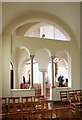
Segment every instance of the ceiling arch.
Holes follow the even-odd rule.
[[[35,59],[37,62],[39,66],[39,69],[47,69],[47,67],[49,63],[51,54],[49,50],[46,48],[39,48],[41,49],[37,49],[35,53]]]
[[[56,33],[54,32],[56,31],[55,28],[60,31],[62,35],[64,35],[66,39],[62,38],[65,40],[70,40],[70,36],[68,34],[64,29],[60,28],[60,26],[55,23],[55,26],[52,26],[52,24],[45,23],[41,22],[37,23],[36,23],[26,31],[25,36],[29,35],[34,32],[34,33],[38,35],[39,38],[40,36],[40,28],[43,27],[47,27],[46,31],[45,29],[46,32],[48,28],[49,31],[50,28],[48,27],[54,27],[52,28],[53,32],[54,37]],[[52,39],[57,39],[53,37],[54,38],[49,38]],[[44,29],[46,28],[42,28]],[[51,31],[51,30],[50,29],[50,31]],[[58,34],[58,31],[57,32]],[[49,34],[49,33],[48,32],[48,34]],[[34,37],[34,36],[33,35],[33,37]],[[45,38],[46,38],[46,37],[45,36]]]
[[[66,21],[64,21],[60,18],[52,14],[46,12],[38,11],[31,11],[26,14],[26,15],[18,17],[19,18],[15,18],[15,20],[14,20],[5,28],[4,33],[8,33],[15,34],[17,29],[22,26],[22,28],[24,24],[25,25],[32,23],[32,24],[35,23],[33,24],[40,22],[45,22],[54,26],[60,27],[58,28],[63,32],[64,31],[65,32],[66,31],[69,35],[71,38],[73,35],[73,33],[69,26],[64,22]]]
[[[69,53],[65,50],[59,50],[57,51],[56,52],[56,56],[57,58],[61,58],[66,60],[68,63]]]

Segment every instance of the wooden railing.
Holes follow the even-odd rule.
[[[54,115],[54,113],[53,110],[54,112],[53,105],[53,101],[51,100],[44,99],[44,96],[40,96],[36,97],[35,96],[31,96],[29,97],[6,97],[4,105],[5,108],[4,109],[7,111],[3,111],[3,108],[2,109],[3,113],[2,111],[2,115],[4,115],[4,119],[9,118],[7,119],[14,118],[12,119],[17,118],[26,118],[24,117],[29,118],[33,118],[31,117],[39,119],[39,115],[43,120],[43,118],[50,117],[50,119],[51,119],[53,115],[56,117],[56,115]],[[1,103],[1,101],[3,106],[3,101],[1,98],[0,101],[1,99],[0,103]],[[30,100],[30,101],[28,100],[29,98]],[[46,116],[49,115],[51,116]]]

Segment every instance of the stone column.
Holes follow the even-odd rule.
[[[54,62],[53,61],[55,57],[53,56],[51,56],[51,60],[52,68],[52,89],[54,86]]]
[[[56,61],[55,64],[55,82],[56,84],[56,80],[58,71],[58,66]]]
[[[43,88],[42,95],[46,96],[45,95],[45,71],[42,71],[42,75],[43,83],[43,87],[42,90]]]
[[[30,88],[33,89],[34,89],[33,82],[33,59],[35,55],[30,55],[31,63],[31,79]]]
[[[46,70],[44,69],[39,69],[41,73],[42,71],[42,88],[41,95],[44,95],[45,98],[45,91],[46,93],[45,88],[45,74]]]

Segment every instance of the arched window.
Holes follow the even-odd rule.
[[[40,23],[37,25],[35,25],[28,30],[25,34],[24,36],[33,37],[45,38],[49,39],[53,39],[60,40],[69,41],[70,39],[69,35],[64,31],[63,32],[58,28],[53,26],[46,23]]]

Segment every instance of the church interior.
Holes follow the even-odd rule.
[[[81,7],[82,4],[79,2],[3,2],[2,5],[2,42],[1,40],[2,46],[2,53],[0,52],[2,56],[2,70],[2,74],[0,84],[1,91],[0,96],[0,117],[10,120],[13,120],[17,118],[17,120],[24,119],[30,120],[34,119],[49,120],[49,119],[60,120],[60,118],[69,118],[69,120],[73,118],[77,118],[78,119],[82,118],[82,96],[81,61],[81,46],[80,35]]]

